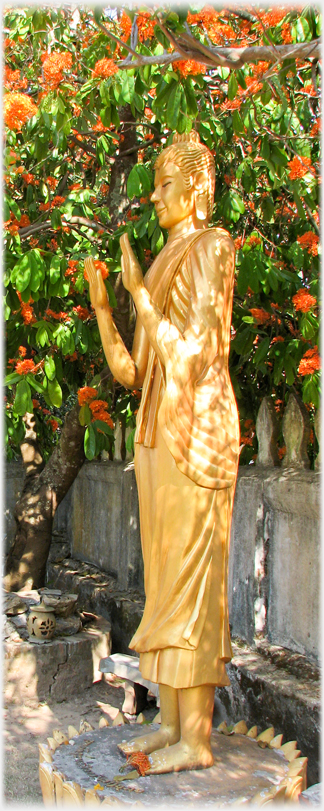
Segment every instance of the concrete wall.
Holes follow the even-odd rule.
[[[234,505],[229,566],[229,610],[232,634],[252,643],[255,635],[267,636],[272,644],[283,646],[317,661],[319,656],[320,638],[320,547],[321,536],[320,515],[320,478],[319,473],[300,469],[260,468],[252,467],[240,468]]]
[[[115,577],[123,589],[142,587],[143,581],[143,563],[141,549],[136,481],[133,463],[113,462],[106,461],[98,463],[85,463],[72,487],[71,512],[67,526],[67,533],[71,543],[71,549],[73,557],[93,563]]]
[[[307,470],[251,466],[240,468],[234,506],[229,565],[229,609],[232,635],[252,643],[255,635],[268,638],[272,644],[284,646],[317,662],[319,654],[320,585],[319,581],[320,563],[320,478],[318,473]],[[119,461],[86,462],[57,512],[54,524],[55,532],[69,540],[72,557],[90,562],[115,576],[120,588],[143,588],[143,569],[140,540],[137,494],[133,464]],[[11,513],[21,481],[21,467],[9,464],[7,468],[7,510]],[[12,536],[12,524],[8,515],[8,543]]]

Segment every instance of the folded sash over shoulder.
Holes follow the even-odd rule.
[[[165,316],[158,329],[157,340],[165,361],[165,369],[160,362],[151,346],[138,416],[135,442],[154,448],[156,425],[158,420],[163,437],[180,471],[200,486],[215,489],[229,488],[236,480],[239,449],[237,409],[227,370],[222,370],[224,378],[220,388],[219,372],[215,372],[215,379],[209,374],[205,382],[200,380],[198,387],[184,356],[179,364],[179,350],[176,340],[172,340],[172,327],[168,321],[170,296],[174,280],[194,244],[207,231],[201,230],[187,238],[179,256],[171,256],[171,262],[167,261],[167,246],[156,259],[148,273],[147,286],[153,299]],[[221,401],[215,400],[215,390],[221,388]]]

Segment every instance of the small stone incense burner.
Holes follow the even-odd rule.
[[[45,605],[42,601],[40,604],[32,607],[27,622],[27,628],[30,636],[39,639],[51,639],[54,635],[56,624],[55,614],[53,609]]]

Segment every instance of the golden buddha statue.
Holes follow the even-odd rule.
[[[225,230],[208,226],[213,207],[215,176],[214,159],[194,131],[186,135],[174,135],[173,144],[163,150],[155,163],[155,189],[152,195],[160,225],[168,231],[168,240],[144,277],[125,233],[121,238],[123,283],[132,295],[137,313],[133,347],[130,355],[117,330],[111,315],[104,283],[91,258],[84,260],[89,280],[91,301],[95,309],[106,358],[112,372],[121,384],[132,389],[143,388],[135,436],[135,469],[138,488],[146,599],[142,620],[130,644],[140,657],[140,669],[144,678],[160,684],[161,728],[119,746],[124,754],[141,751],[149,755],[150,767],[148,774],[208,767],[214,763],[210,743],[215,686],[229,685],[225,665],[231,657],[227,602],[227,575],[230,528],[239,452],[239,426],[237,409],[228,369],[235,254],[233,241]]]

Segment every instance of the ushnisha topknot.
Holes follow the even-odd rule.
[[[176,164],[182,171],[186,187],[189,190],[192,186],[192,176],[202,171],[206,178],[205,184],[201,191],[201,196],[207,196],[207,219],[210,220],[212,215],[213,210],[215,183],[215,164],[214,159],[210,151],[205,145],[200,142],[199,134],[192,129],[189,133],[174,133],[172,145],[165,148],[158,157],[155,163],[155,169],[161,168],[168,162]]]
[[[192,130],[188,133],[181,133],[181,134],[176,132],[174,133],[172,142],[173,144],[186,142],[186,143],[190,142],[195,143],[201,143],[200,140],[199,134],[196,130]]]

